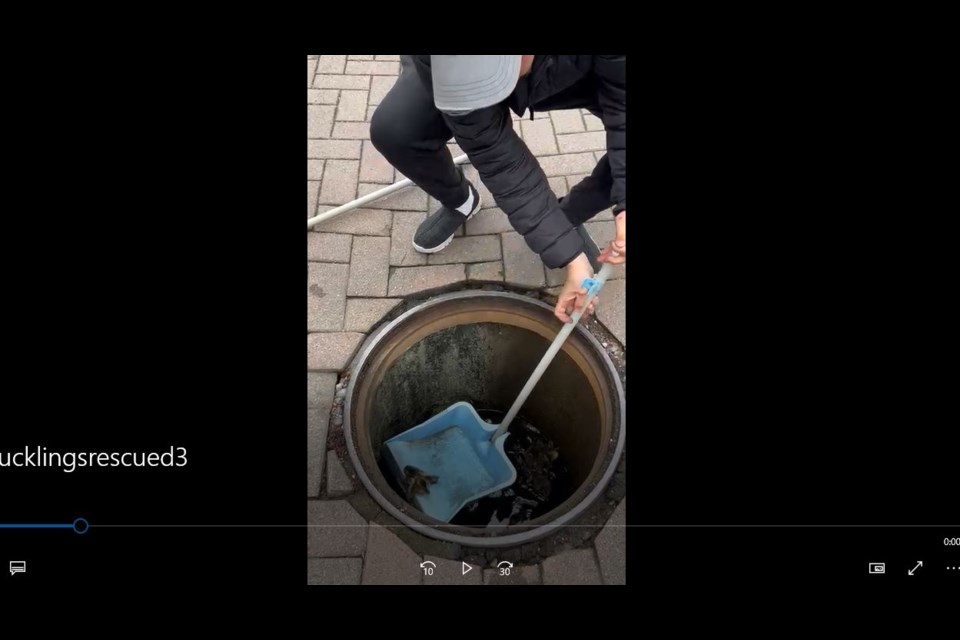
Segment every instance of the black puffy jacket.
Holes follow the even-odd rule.
[[[508,111],[499,105],[460,115],[443,114],[456,141],[477,169],[481,179],[515,228],[549,268],[564,267],[584,249],[583,241],[561,210],[539,163],[515,131]],[[601,119],[606,130],[607,152],[613,176],[611,199],[615,213],[626,209],[626,85],[625,56],[607,56],[537,55],[529,74],[521,79],[506,103],[516,114],[563,109],[586,108]],[[429,55],[412,56],[420,78],[432,97],[432,86]]]

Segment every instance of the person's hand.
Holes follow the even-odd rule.
[[[626,221],[626,210],[619,212],[615,219],[616,223],[616,238],[605,247],[598,257],[598,261],[613,264],[625,264]]]
[[[564,323],[571,322],[571,314],[578,310],[582,310],[586,299],[587,291],[581,284],[583,280],[594,275],[589,259],[582,253],[568,264],[566,280],[558,297],[558,301],[555,310],[555,316]],[[594,296],[589,307],[586,311],[585,316],[593,313],[599,301],[597,296]]]

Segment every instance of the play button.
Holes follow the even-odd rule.
[[[462,562],[462,575],[466,575],[467,573],[473,569],[473,567],[465,562]]]

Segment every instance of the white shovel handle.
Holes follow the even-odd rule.
[[[565,324],[553,341],[545,354],[506,415],[498,429],[491,437],[491,441],[496,441],[508,428],[524,403],[558,352],[569,335],[573,331],[582,316],[582,310],[577,310],[571,317],[571,321]],[[612,269],[611,264],[605,262],[599,272],[591,279],[584,279],[584,285],[588,290],[583,310],[586,310],[609,276]]]

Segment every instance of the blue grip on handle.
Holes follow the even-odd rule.
[[[601,288],[602,283],[598,280],[589,276],[582,281],[581,286],[587,289],[587,296],[594,294]]]

